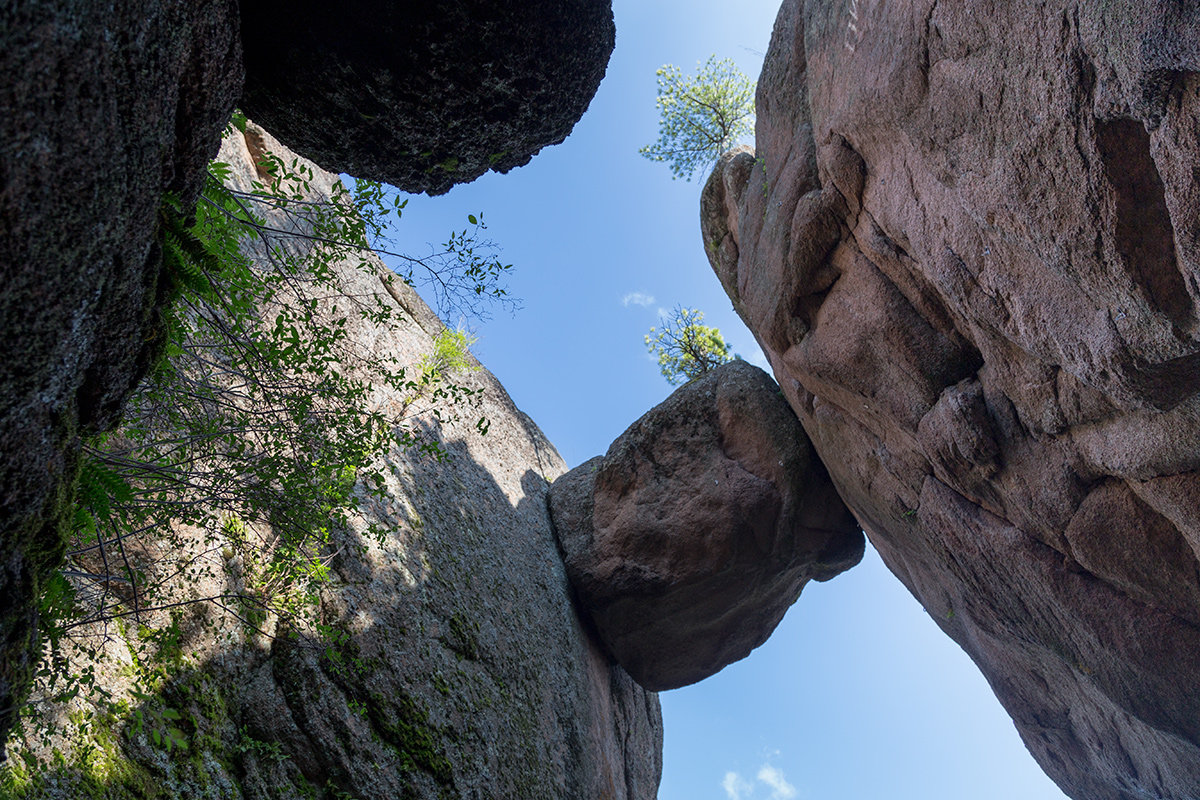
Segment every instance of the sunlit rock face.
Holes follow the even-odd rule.
[[[827,580],[858,563],[865,547],[862,533],[843,504],[775,383],[761,369],[737,360],[683,386],[631,426],[603,455],[585,463],[554,482],[549,503],[570,579],[582,609],[617,662],[642,686],[661,691],[694,683],[744,657],[766,640],[810,579]]]
[[[116,422],[122,403],[145,372],[160,340],[164,279],[156,232],[164,192],[174,193],[186,205],[193,202],[240,89],[241,74],[236,3],[231,0],[168,0],[151,4],[128,2],[26,2],[7,4],[0,14],[0,259],[5,280],[0,299],[0,598],[0,755],[41,653],[35,642],[36,601],[43,580],[62,555],[62,527],[70,523],[79,435],[105,430]]]
[[[219,603],[182,606],[183,658],[149,662],[166,673],[152,695],[131,693],[132,656],[145,641],[137,626],[85,628],[84,637],[108,633],[103,659],[94,660],[66,644],[73,673],[94,669],[99,686],[133,709],[131,716],[106,723],[103,738],[71,727],[95,708],[92,697],[38,705],[45,718],[62,725],[59,761],[44,748],[47,800],[85,796],[194,797],[200,787],[224,797],[264,800],[301,797],[416,798],[427,800],[464,797],[653,800],[661,774],[662,723],[659,701],[614,664],[576,611],[547,510],[548,482],[566,470],[559,454],[492,375],[467,356],[475,369],[456,371],[450,379],[482,399],[479,408],[430,410],[433,399],[379,384],[370,406],[443,444],[445,459],[398,447],[387,453],[383,496],[368,499],[330,534],[329,579],[320,586],[322,635],[305,620],[228,615]],[[393,305],[400,317],[393,325],[351,314],[345,326],[353,353],[343,368],[386,357],[414,367],[431,354],[442,324],[416,294],[373,256],[333,264],[347,296]],[[169,565],[187,563],[191,573],[169,586],[170,600],[218,596],[233,605],[270,590],[253,560],[260,556],[224,527],[175,530]],[[220,152],[235,189],[250,190],[263,154],[297,158],[254,124],[226,139]],[[163,707],[180,709],[187,751],[168,751],[149,737]],[[313,168],[304,203],[326,202],[338,177]],[[263,207],[266,225],[309,232],[287,209]],[[179,611],[161,607],[140,615],[149,630],[164,628]],[[315,314],[334,314],[326,288],[311,284]],[[80,747],[102,753],[102,770],[79,767]],[[490,422],[485,436],[475,426],[481,414]],[[264,257],[255,268],[275,268]]]
[[[440,0],[422,3],[357,0],[337,3],[255,0],[241,4],[247,76],[242,108],[298,152],[331,170],[391,183],[407,191],[439,194],[492,170],[503,172],[525,164],[543,147],[563,141],[588,106],[601,81],[616,38],[610,0],[530,0],[526,2],[490,2],[486,0]]]
[[[70,523],[80,436],[110,429],[162,343],[161,317],[172,290],[162,268],[159,223],[166,192],[178,198],[185,218],[203,183],[204,170],[239,99],[330,167],[436,193],[493,169],[504,171],[525,163],[542,147],[562,140],[582,114],[600,82],[615,38],[609,2],[411,4],[401,19],[391,4],[294,4],[221,0],[106,3],[32,0],[0,11],[0,260],[6,271],[0,309],[0,489],[0,595],[7,599],[0,613],[0,757],[38,658],[35,603],[43,581],[62,556],[63,528]],[[243,39],[250,43],[248,61],[253,77],[243,98]]]
[[[701,199],[703,239],[714,270],[770,360],[781,386],[844,498],[891,569],[981,668],[1038,762],[1072,797],[1089,800],[1192,799],[1200,786],[1200,330],[1200,6],[1175,2],[787,2],[781,7],[758,91],[757,150],[730,153],[718,165]]]

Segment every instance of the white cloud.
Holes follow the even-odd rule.
[[[656,302],[653,296],[640,292],[630,292],[622,297],[621,302],[623,306],[627,308],[631,305],[635,305],[648,308]]]
[[[735,772],[730,771],[725,774],[722,786],[730,800],[743,800],[753,788],[751,784]]]
[[[770,765],[765,764],[760,768],[756,779],[772,788],[771,800],[789,800],[796,797],[797,789],[785,779],[782,771]]]

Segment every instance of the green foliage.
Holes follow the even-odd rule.
[[[678,67],[668,64],[657,70],[657,104],[660,112],[659,135],[655,143],[642,148],[638,151],[649,160],[667,163],[674,177],[689,180],[696,171],[713,163],[742,137],[753,130],[755,83],[738,70],[731,59],[717,60],[714,54],[700,67],[696,77],[686,77]]]
[[[470,348],[478,339],[462,328],[452,330],[447,328],[435,335],[433,351],[418,362],[418,368],[423,380],[431,383],[442,382],[452,371],[474,371],[479,370],[470,355]]]
[[[364,505],[385,500],[389,452],[398,448],[442,456],[442,445],[428,436],[417,415],[446,419],[479,412],[482,391],[456,382],[454,374],[474,367],[467,350],[474,340],[462,330],[439,334],[431,354],[414,366],[355,338],[356,327],[395,325],[401,312],[387,294],[361,289],[380,286],[380,267],[369,254],[380,251],[391,220],[400,218],[407,201],[376,182],[335,183],[325,199],[314,199],[312,169],[267,153],[258,163],[271,177],[247,190],[234,188],[229,165],[212,162],[195,215],[187,216],[176,198],[166,197],[159,216],[169,306],[156,333],[162,356],[129,401],[121,429],[88,442],[83,449],[67,562],[45,584],[40,610],[46,651],[25,721],[46,706],[80,697],[168,755],[189,748],[182,714],[154,697],[186,661],[184,631],[212,623],[213,611],[239,620],[247,637],[305,631],[322,641],[321,591],[331,580],[337,538]],[[487,302],[511,303],[501,282],[509,269],[481,236],[483,216],[469,215],[470,226],[454,233],[443,248],[418,258],[382,249],[402,279],[430,283],[441,309],[479,314]],[[114,639],[132,658],[128,699],[114,698],[96,669]],[[56,747],[52,718],[44,716],[14,735],[26,768],[45,766],[25,758]],[[247,122],[237,114],[226,133],[241,136]],[[381,542],[388,532],[373,523],[362,533]],[[475,428],[485,434],[488,420],[480,415]]]
[[[703,325],[704,314],[700,311],[676,306],[669,319],[661,320],[659,326],[651,328],[644,340],[651,354],[656,356],[663,375],[671,385],[678,385],[702,376],[716,367],[733,360],[730,349],[718,329]]]

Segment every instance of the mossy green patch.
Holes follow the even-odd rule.
[[[130,758],[124,751],[118,731],[118,721],[109,715],[80,725],[69,754],[54,750],[47,763],[12,764],[0,771],[0,800],[33,800],[46,797],[116,800],[154,800],[169,797],[159,776],[145,766]]]
[[[441,744],[444,739],[456,737],[453,730],[434,726],[429,720],[428,711],[415,699],[398,686],[387,693],[366,690],[365,681],[373,673],[381,671],[382,667],[375,658],[364,657],[356,641],[349,635],[328,646],[321,660],[322,670],[342,688],[353,708],[362,711],[379,741],[395,752],[403,769],[409,772],[419,770],[431,775],[443,788],[453,787],[453,766],[443,752]]]
[[[453,785],[453,768],[438,744],[446,732],[437,730],[430,724],[427,711],[407,693],[401,692],[394,696],[385,698],[377,694],[372,695],[367,705],[369,721],[383,742],[395,750],[404,769],[410,771],[419,769],[429,774],[442,786],[449,787]]]
[[[439,638],[440,642],[457,654],[462,659],[477,661],[480,657],[480,650],[476,634],[477,624],[470,621],[461,612],[456,612],[450,616],[447,623],[448,633]]]

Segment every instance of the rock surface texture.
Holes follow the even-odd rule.
[[[388,455],[387,500],[372,500],[333,541],[332,579],[323,589],[323,623],[340,634],[329,638],[263,636],[208,604],[188,607],[184,658],[153,698],[129,696],[130,653],[138,642],[109,629],[108,657],[93,664],[103,687],[153,717],[164,706],[182,709],[187,752],[156,747],[139,725],[119,722],[100,738],[64,726],[54,743],[64,754],[36,798],[115,797],[215,797],[250,800],[290,798],[525,798],[653,800],[661,772],[661,717],[658,701],[613,663],[577,615],[545,505],[549,480],[566,470],[559,454],[483,368],[452,376],[457,385],[484,392],[481,412],[491,421],[486,437],[475,429],[476,414],[435,422],[418,400],[381,387],[375,400],[388,410],[403,405],[412,424],[427,426],[449,450],[444,461],[399,448]],[[383,264],[372,257],[373,270],[357,267],[357,258],[336,267],[352,294],[398,303],[405,319],[385,328],[355,316],[347,326],[353,341],[413,365],[429,354],[442,324],[413,291],[398,281],[385,291]],[[197,596],[255,592],[251,570],[225,528],[214,534],[201,530],[178,557],[200,566],[217,559],[211,574],[187,590]],[[247,137],[232,135],[220,150],[240,188],[248,189],[263,148],[290,161],[294,157],[261,129],[251,128]],[[325,200],[336,176],[315,170],[308,202]],[[88,709],[82,698],[44,711],[65,721]],[[297,224],[285,211],[264,211],[268,223],[281,227]],[[371,522],[389,532],[382,543],[364,533]],[[169,620],[161,610],[143,618],[154,628]]]
[[[1200,797],[1200,329],[1200,5],[1177,2],[913,2],[785,0],[758,88],[757,153],[733,152],[723,159],[703,192],[701,226],[712,266],[769,358],[784,391],[844,498],[891,569],[982,669],[1036,759],[1070,796],[1082,800]]]
[[[331,169],[397,182],[409,190],[443,191],[493,168],[503,171],[527,162],[539,148],[564,139],[596,91],[615,38],[608,2],[411,4],[403,16],[389,3],[299,4],[194,0],[152,3],[30,0],[0,10],[0,256],[5,282],[0,308],[0,555],[0,754],[27,689],[37,656],[35,601],[46,573],[62,556],[62,528],[70,515],[80,436],[109,429],[157,351],[162,328],[159,317],[170,292],[159,248],[159,216],[166,191],[178,196],[186,213],[203,183],[203,170],[243,89],[242,39],[253,76],[244,103],[265,119],[273,119]]]
[[[164,191],[193,202],[240,89],[241,71],[236,3],[231,0],[168,0],[150,5],[127,2],[103,4],[78,1],[6,3],[0,15],[0,257],[5,282],[0,301],[0,529],[0,754],[36,662],[34,601],[46,571],[61,557],[60,527],[69,511],[79,435],[111,428],[126,397],[143,374],[155,348],[164,283],[157,239],[158,216]]]
[[[550,508],[573,588],[609,651],[639,684],[655,691],[692,684],[745,657],[769,636],[810,579],[826,580],[858,563],[865,547],[862,533],[841,500],[774,382],[759,368],[738,360],[684,386],[632,425],[602,456],[592,459],[558,479],[550,490]]]
[[[394,3],[387,0],[355,0],[339,3],[258,0],[241,4],[248,77],[241,107],[293,149],[329,169],[387,182],[410,192],[444,193],[457,183],[473,180],[490,169],[503,172],[527,163],[542,147],[562,141],[588,106],[604,74],[616,38],[610,0],[535,0],[497,3],[486,0],[440,0],[424,3]]]

